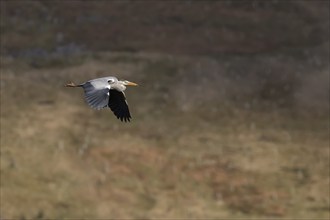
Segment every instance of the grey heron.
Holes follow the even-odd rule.
[[[64,86],[74,88],[78,87],[82,87],[84,89],[85,99],[88,105],[94,109],[98,110],[104,108],[109,107],[117,118],[124,122],[130,121],[131,117],[130,113],[124,92],[127,86],[137,86],[137,84],[126,80],[119,80],[115,77],[109,76],[110,77],[105,77],[93,79],[88,81],[81,84],[74,84],[72,81]]]

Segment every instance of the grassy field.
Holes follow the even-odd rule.
[[[329,41],[327,37],[329,24],[328,1],[289,1],[285,4],[280,1],[226,1],[210,2],[172,1],[170,3],[142,1],[134,2],[114,1],[110,4],[105,1],[71,1],[67,3],[47,1],[1,1],[1,90],[0,219],[50,219],[141,218],[145,219],[168,218],[308,218],[312,219],[329,218],[329,163]],[[83,99],[83,90],[63,87],[68,82],[81,83],[91,78],[112,75],[138,83],[140,87],[128,88],[126,94],[133,118],[130,123],[120,123],[109,109],[98,111],[90,109]]]
[[[222,98],[210,90],[209,98],[204,98],[187,67],[215,61],[202,58],[177,57],[153,54],[102,53],[91,57],[80,57],[63,67],[32,68],[23,62],[19,65],[11,59],[2,59],[1,100],[1,214],[3,218],[35,217],[50,218],[77,218],[116,217],[120,218],[195,217],[301,217],[320,218],[329,216],[329,133],[328,114],[311,113],[305,109],[273,108],[262,104],[247,106]],[[140,87],[130,89],[126,92],[134,119],[130,124],[120,123],[109,110],[93,111],[83,101],[82,91],[68,89],[62,86],[69,80],[80,82],[101,75],[103,71],[114,73],[123,78],[138,82]],[[179,86],[183,83],[192,84],[189,91],[181,91]],[[208,85],[212,86],[213,78],[203,78]],[[213,85],[214,90],[219,86]]]

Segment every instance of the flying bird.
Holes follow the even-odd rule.
[[[81,84],[76,85],[72,81],[64,86],[69,87],[73,87],[71,88],[81,87],[84,89],[85,99],[88,105],[94,109],[98,110],[104,108],[109,107],[117,118],[124,122],[130,121],[131,117],[130,113],[124,92],[126,90],[126,86],[137,86],[137,84],[126,80],[119,80],[115,77],[110,76],[101,78],[93,79]]]

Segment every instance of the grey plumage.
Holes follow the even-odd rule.
[[[103,108],[108,107],[112,110],[116,117],[122,121],[130,121],[131,117],[126,99],[124,92],[127,85],[133,86],[137,86],[137,84],[126,80],[121,81],[114,77],[108,76],[110,77],[105,77],[101,78],[93,79],[81,84],[77,85],[71,82],[66,85],[66,87],[83,87],[85,95],[85,99],[88,105],[93,108],[98,110]]]

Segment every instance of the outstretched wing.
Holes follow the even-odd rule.
[[[112,110],[116,117],[122,121],[124,120],[125,122],[130,121],[131,117],[129,110],[124,93],[116,90],[114,89],[110,89],[109,94],[110,92],[109,98],[108,107]]]
[[[110,86],[108,85],[103,86],[101,85],[89,82],[87,82],[81,86],[83,87],[85,94],[85,99],[89,106],[95,109],[101,109],[107,107],[109,99],[109,94]]]

